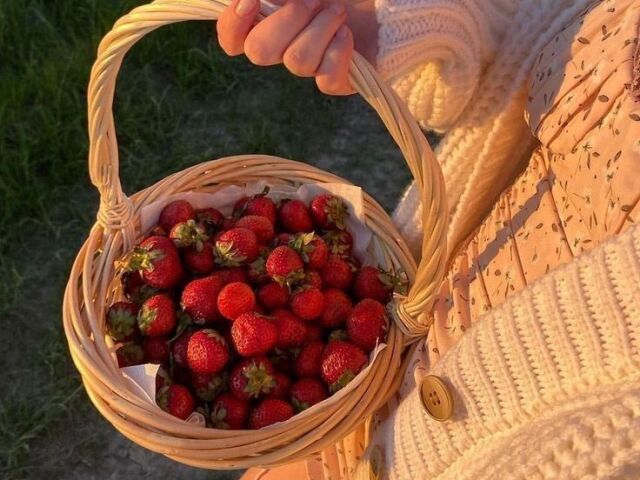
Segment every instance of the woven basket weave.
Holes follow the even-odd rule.
[[[305,183],[350,183],[343,179],[305,164],[270,156],[248,155],[229,157],[203,163],[174,174],[128,198],[123,192],[119,178],[119,161],[112,107],[116,77],[126,52],[143,36],[164,25],[189,20],[215,20],[227,4],[222,0],[158,0],[153,3],[137,8],[119,20],[101,42],[91,76],[88,93],[89,134],[90,140],[89,168],[92,182],[100,192],[100,204],[97,221],[74,262],[64,297],[63,322],[72,358],[81,375],[89,397],[100,412],[123,434],[138,444],[188,465],[213,469],[247,468],[253,466],[273,466],[299,460],[336,442],[351,432],[386,401],[396,389],[402,376],[403,351],[412,340],[424,335],[429,327],[429,312],[445,267],[445,234],[446,212],[444,185],[440,169],[424,136],[406,108],[361,56],[355,53],[350,72],[352,84],[377,112],[401,150],[421,191],[424,237],[421,262],[417,267],[406,245],[389,217],[375,201],[365,194],[366,223],[373,233],[376,259],[382,266],[400,268],[407,272],[411,286],[408,296],[394,299],[393,320],[388,333],[387,346],[376,358],[367,374],[356,376],[355,387],[342,402],[331,405],[319,404],[302,415],[258,431],[228,431],[195,426],[167,414],[132,389],[119,370],[111,347],[105,337],[105,312],[111,301],[116,298],[118,281],[113,263],[140,240],[145,232],[140,231],[140,209],[151,202],[162,201],[174,194],[188,191],[213,192],[227,185],[263,180],[275,188],[289,189]]]

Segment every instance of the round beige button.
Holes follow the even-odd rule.
[[[420,397],[427,414],[438,421],[445,421],[450,418],[453,412],[453,398],[448,388],[440,378],[434,375],[426,375],[422,380],[420,390]]]

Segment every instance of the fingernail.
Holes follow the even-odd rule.
[[[336,15],[340,15],[343,13],[345,9],[343,5],[338,3],[332,3],[329,8],[330,11]]]
[[[249,14],[253,9],[255,5],[256,0],[239,0],[235,8],[235,13],[240,16],[245,16]]]
[[[347,38],[349,34],[349,32],[348,28],[344,25],[342,25],[338,30],[336,33],[336,38],[343,40]]]
[[[304,2],[308,9],[313,10],[319,7],[319,0],[304,0]]]

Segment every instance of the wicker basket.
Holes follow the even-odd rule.
[[[99,411],[124,435],[140,445],[186,464],[211,469],[228,469],[278,465],[302,459],[336,442],[351,432],[386,401],[397,387],[402,375],[403,350],[412,340],[425,334],[429,326],[429,311],[445,267],[445,232],[446,212],[444,186],[440,170],[424,136],[406,108],[360,55],[355,54],[351,69],[351,83],[378,113],[400,148],[421,191],[424,235],[421,264],[417,267],[406,245],[389,217],[373,199],[365,195],[366,223],[373,233],[377,260],[382,266],[401,268],[406,271],[412,285],[407,298],[395,298],[393,321],[388,334],[387,346],[376,358],[367,374],[359,375],[354,381],[356,386],[343,400],[332,405],[319,404],[302,415],[258,431],[228,431],[195,426],[169,415],[131,388],[119,370],[104,333],[106,307],[114,297],[117,283],[114,261],[141,239],[140,209],[152,202],[165,200],[171,195],[185,191],[213,192],[228,184],[239,184],[260,179],[277,188],[310,183],[349,183],[331,174],[301,163],[265,155],[249,155],[229,157],[203,163],[174,174],[130,197],[124,196],[118,176],[118,153],[112,106],[116,77],[125,54],[140,38],[163,25],[190,20],[214,20],[226,5],[222,0],[158,0],[151,4],[139,7],[120,19],[101,42],[91,76],[88,93],[90,149],[89,165],[92,182],[99,190],[101,200],[97,220],[75,260],[64,296],[63,320],[70,351],[90,398]]]

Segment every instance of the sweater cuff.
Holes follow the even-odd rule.
[[[390,83],[424,128],[442,132],[448,130],[462,112],[475,91],[484,67],[492,58],[502,33],[508,22],[509,13],[515,8],[517,0],[484,0],[476,4],[470,0],[376,0],[376,14],[379,25],[377,69]]]

